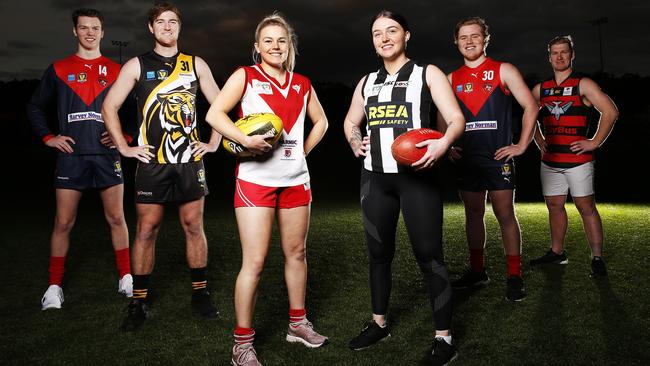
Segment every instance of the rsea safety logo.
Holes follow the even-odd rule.
[[[408,102],[398,102],[384,102],[368,104],[366,107],[366,113],[369,129],[385,128],[413,128],[412,111],[412,103]]]
[[[156,72],[154,71],[147,71],[146,74],[146,80],[148,81],[157,79],[156,78]]]

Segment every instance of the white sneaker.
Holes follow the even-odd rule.
[[[133,295],[133,278],[131,274],[126,274],[119,280],[118,285],[118,293],[121,293],[126,295],[126,297],[131,298]]]
[[[42,305],[42,310],[53,309],[61,309],[62,304],[64,301],[64,297],[63,292],[61,287],[57,285],[50,285],[47,290],[43,296],[41,301]]]

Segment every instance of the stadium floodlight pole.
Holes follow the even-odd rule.
[[[115,40],[111,40],[112,45],[118,47],[119,57],[119,62],[121,66],[122,64],[122,48],[128,47],[129,41]]]
[[[602,37],[601,24],[605,24],[609,21],[607,17],[599,17],[601,18],[597,18],[590,21],[591,24],[597,27],[598,31],[599,42],[600,58],[600,72],[604,72],[603,48],[602,45]]]

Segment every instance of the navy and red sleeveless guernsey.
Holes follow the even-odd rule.
[[[412,170],[398,165],[392,155],[391,147],[394,140],[400,135],[412,129],[430,127],[429,114],[431,106],[431,96],[426,81],[426,64],[418,64],[410,59],[397,73],[390,75],[384,67],[377,71],[369,74],[365,79],[362,88],[362,95],[364,99],[364,106],[367,123],[366,127],[367,133],[370,138],[370,152],[364,160],[364,169],[380,173],[396,173]]]
[[[31,99],[27,104],[27,111],[30,122],[35,132],[44,142],[55,135],[48,127],[45,111],[52,100],[57,98],[58,124],[58,134],[71,137],[75,142],[72,155],[96,154],[118,154],[114,149],[109,149],[100,142],[101,136],[105,131],[101,110],[104,99],[110,87],[116,79],[120,69],[120,65],[103,56],[89,60],[83,59],[75,54],[64,59],[55,62],[47,68]]]
[[[138,57],[140,64],[140,76],[135,89],[137,98],[139,123],[138,130],[138,146],[152,145],[155,156],[150,162],[159,164],[176,163],[185,163],[193,161],[201,161],[200,157],[192,156],[190,143],[194,141],[200,141],[196,118],[196,98],[198,87],[198,79],[195,69],[195,56],[179,53],[171,57],[165,57],[151,51]]]
[[[539,118],[542,122],[547,148],[542,157],[542,161],[549,166],[561,168],[571,168],[592,161],[594,157],[592,152],[586,152],[578,155],[570,150],[570,143],[586,139],[588,127],[588,108],[583,104],[579,88],[580,78],[572,74],[558,85],[553,77],[543,82],[540,87],[540,107]]]
[[[497,149],[512,144],[512,118],[511,114],[512,100],[510,93],[502,82],[500,76],[501,62],[486,58],[484,62],[474,68],[463,66],[451,74],[451,82],[460,106],[466,120],[465,132],[460,141],[460,145],[463,149],[463,158],[476,157],[483,157],[492,159]]]

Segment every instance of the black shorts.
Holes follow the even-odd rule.
[[[54,187],[57,189],[71,189],[75,190],[98,189],[105,188],[123,183],[122,170],[119,155],[115,154],[77,155],[69,155],[59,154],[54,178]]]
[[[136,203],[142,203],[186,202],[198,199],[208,194],[208,190],[203,162],[199,162],[160,164],[152,164],[138,163],[135,180],[135,185]]]
[[[515,166],[513,162],[504,163],[493,159],[481,157],[468,157],[460,159],[457,166],[458,170],[458,189],[464,191],[477,192],[499,190],[515,190]]]

